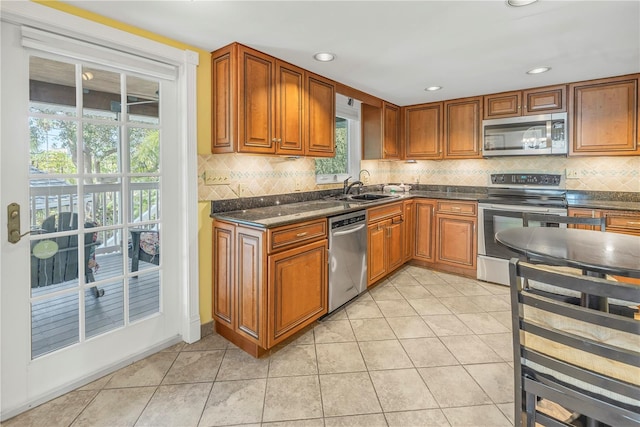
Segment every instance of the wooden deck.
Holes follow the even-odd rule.
[[[79,294],[75,292],[68,294],[37,302],[32,305],[32,359],[69,345],[79,342]],[[91,288],[85,291],[85,335],[87,339],[124,325],[124,288],[122,279],[117,279],[98,286],[105,291],[102,297],[96,298]],[[129,285],[129,321],[132,322],[158,312],[160,300],[159,271],[146,272],[145,269],[157,267],[154,265],[140,261],[139,276],[130,278]],[[100,267],[94,278],[99,281],[122,274],[122,254],[117,254],[97,255],[96,260]],[[34,297],[55,291],[77,286],[77,279],[45,287],[31,289]],[[130,271],[131,262],[128,258],[127,271]]]

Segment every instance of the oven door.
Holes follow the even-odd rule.
[[[481,280],[508,285],[508,259],[521,256],[498,243],[495,238],[495,234],[500,231],[512,228],[523,227],[523,214],[527,212],[563,216],[567,216],[567,210],[562,208],[538,207],[511,205],[499,205],[480,203],[479,207],[478,222],[478,261],[477,278]],[[537,226],[540,224],[530,223],[530,226]],[[556,224],[556,226],[567,226],[564,224]]]
[[[533,207],[529,206],[506,205],[479,204],[479,224],[478,253],[484,255],[508,260],[518,254],[508,249],[496,241],[495,234],[500,231],[512,228],[516,228],[523,227],[523,214],[526,212],[539,213],[551,215],[566,216],[568,211],[563,208]],[[556,224],[556,226],[567,226],[563,224]],[[530,226],[537,226],[534,222]],[[555,224],[548,224],[552,226]]]

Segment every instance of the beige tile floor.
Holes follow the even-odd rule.
[[[180,343],[7,421],[3,426],[221,426],[234,425],[257,426],[513,426],[513,375],[508,288],[410,266],[406,266],[385,281],[265,358],[255,359],[214,333],[191,345]]]

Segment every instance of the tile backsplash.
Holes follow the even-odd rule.
[[[370,173],[362,173],[362,178],[367,178],[369,184],[379,184],[392,182],[416,183],[433,185],[486,186],[492,173],[509,172],[563,172],[567,169],[575,170],[579,177],[575,179],[567,179],[566,185],[568,190],[632,192],[640,192],[640,157],[574,157],[533,156],[462,160],[420,161],[409,163],[402,161],[380,161],[374,160],[362,161],[361,167]],[[291,193],[297,191],[310,191],[340,187],[340,183],[318,186],[315,182],[315,163],[313,158],[288,159],[283,157],[275,157],[239,154],[198,155],[198,188],[200,201],[232,199],[242,196],[247,197]],[[229,174],[229,185],[205,185],[205,171]],[[239,183],[244,188],[244,194],[238,190]]]

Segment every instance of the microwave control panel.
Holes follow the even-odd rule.
[[[527,174],[510,173],[506,174],[491,174],[491,183],[495,185],[523,185],[556,186],[560,186],[562,175],[558,174]]]

